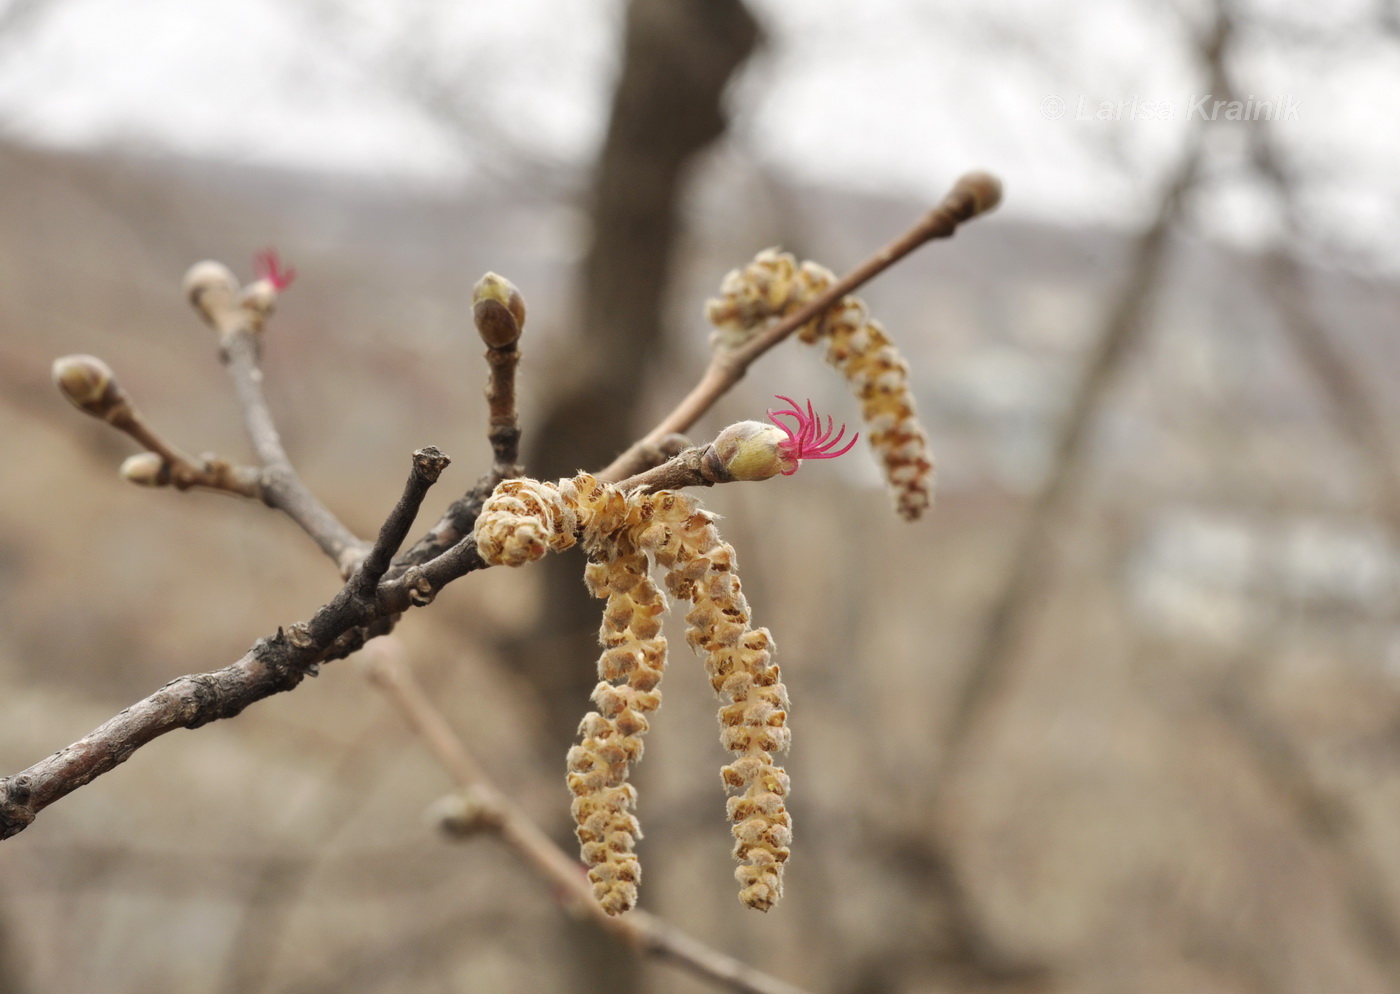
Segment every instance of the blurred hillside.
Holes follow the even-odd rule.
[[[1125,236],[992,219],[924,249],[863,294],[906,354],[940,465],[940,500],[930,520],[911,527],[893,517],[864,450],[760,487],[726,487],[704,495],[739,552],[757,622],[773,628],[794,704],[793,807],[798,836],[784,905],[761,919],[734,902],[711,696],[677,629],[665,700],[639,773],[644,906],[775,974],[820,991],[1369,992],[1393,989],[1383,948],[1400,914],[1400,553],[1377,508],[1367,468],[1286,341],[1260,260],[1179,238],[1140,346],[1093,430],[1090,468],[1053,537],[1058,562],[1038,588],[1032,634],[956,782],[936,786],[949,710],[1031,498],[1050,471],[1056,433],[1129,258]],[[127,441],[68,407],[48,382],[53,357],[87,351],[105,358],[151,420],[187,450],[244,458],[247,448],[213,343],[180,296],[180,276],[193,261],[218,257],[246,277],[252,252],[273,243],[300,274],[269,329],[264,371],[285,441],[305,480],[358,534],[371,535],[398,494],[411,450],[432,442],[456,460],[424,511],[432,517],[485,469],[484,368],[465,302],[487,268],[512,278],[529,302],[521,420],[597,356],[575,332],[572,267],[587,240],[583,214],[568,205],[187,162],[70,156],[0,145],[0,690],[0,756],[6,773],[26,766],[178,674],[225,665],[274,627],[305,617],[339,587],[334,571],[288,522],[262,508],[210,495],[141,491],[116,477]],[[125,766],[43,813],[33,828],[0,847],[0,991],[257,991],[576,990],[549,954],[556,913],[548,894],[485,841],[455,848],[436,839],[419,814],[448,784],[349,662],[235,719],[159,740]],[[639,390],[658,413],[699,373],[706,343],[700,308],[726,270],[777,242],[841,271],[903,228],[925,206],[776,183],[723,151],[710,159],[688,209],[689,233],[666,361]],[[552,830],[568,820],[561,758],[535,751],[538,704],[493,648],[534,621],[530,570],[470,575],[401,626],[419,672],[499,779]],[[1305,273],[1318,313],[1394,427],[1397,287],[1315,269]],[[777,392],[809,397],[842,420],[858,417],[840,379],[796,343],[765,358],[702,428],[757,415]],[[692,981],[652,966],[655,990],[700,990]]]

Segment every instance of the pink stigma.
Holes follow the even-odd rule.
[[[791,407],[778,411],[768,410],[768,418],[787,435],[787,439],[778,444],[779,451],[793,463],[793,468],[782,472],[784,476],[796,473],[800,459],[822,459],[835,458],[848,452],[855,444],[859,437],[858,433],[842,448],[832,451],[844,436],[846,425],[842,424],[836,435],[832,438],[833,422],[831,416],[827,416],[825,432],[822,428],[821,419],[815,412],[809,399],[804,412],[794,400],[778,394],[777,399],[784,401]],[[795,431],[778,419],[784,417],[793,417],[797,426]]]
[[[292,266],[282,270],[278,255],[275,249],[269,248],[254,255],[254,271],[258,279],[267,279],[278,292],[282,291],[292,283],[296,275],[296,271]]]

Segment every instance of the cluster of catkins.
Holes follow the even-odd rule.
[[[798,337],[809,345],[825,341],[827,361],[843,373],[861,403],[870,443],[882,460],[898,512],[909,521],[920,517],[932,502],[933,464],[926,434],[920,424],[908,382],[909,367],[878,322],[870,318],[863,302],[849,294],[799,330]],[[798,264],[792,254],[769,249],[760,252],[746,268],[729,272],[721,284],[721,296],[707,302],[707,317],[717,330],[712,341],[716,348],[733,348],[743,344],[769,324],[799,309],[836,282],[833,273],[810,260]]]
[[[784,803],[790,785],[785,771],[774,764],[773,754],[788,748],[787,695],[773,658],[775,646],[767,629],[750,629],[750,610],[740,587],[733,548],[719,536],[713,517],[692,498],[677,492],[624,493],[585,474],[553,483],[519,479],[502,482],[487,501],[474,529],[478,550],[487,563],[517,566],[580,542],[591,557],[584,577],[592,594],[607,599],[600,634],[599,683],[591,696],[597,708],[580,723],[580,742],[567,754],[568,779],[582,856],[599,903],[612,915],[634,907],[641,871],[633,848],[641,833],[635,814],[636,792],[628,781],[631,765],[641,758],[649,714],[660,706],[659,685],[666,662],[666,641],[660,632],[667,599],[649,575],[653,564],[664,569],[668,593],[694,605],[686,617],[688,644],[703,656],[711,685],[727,702],[721,707],[722,742],[736,757],[722,771],[734,834],[741,902],[765,912],[782,896],[782,866],[788,858],[792,824]]]

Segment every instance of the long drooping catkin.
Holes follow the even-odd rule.
[[[590,867],[589,876],[600,904],[613,915],[635,906],[641,873],[633,848],[642,831],[633,814],[637,794],[628,781],[631,765],[642,759],[642,735],[649,729],[646,715],[661,706],[659,687],[666,661],[666,641],[661,632],[666,599],[649,576],[646,556],[631,550],[589,564],[585,578],[593,595],[608,598],[599,635],[603,650],[597,665],[601,681],[591,696],[598,709],[588,714],[580,725],[581,742],[569,751],[567,783],[574,795],[571,810],[576,822],[582,860]]]
[[[732,795],[727,805],[735,839],[734,856],[744,864],[736,869],[742,903],[765,912],[782,896],[782,867],[790,855],[791,821],[785,805],[790,783],[784,770],[774,764],[773,753],[788,749],[791,731],[785,726],[789,699],[773,656],[774,644],[768,629],[750,629],[750,611],[740,585],[733,548],[719,536],[712,516],[685,494],[665,492],[635,499],[629,517],[638,547],[650,553],[667,572],[666,583],[671,595],[691,601],[693,608],[686,616],[688,644],[703,655],[712,687],[728,702],[719,710],[722,743],[736,758],[722,769],[723,782]]]
[[[551,483],[522,479],[501,482],[484,506],[475,528],[479,552],[492,564],[517,565],[539,558],[550,548],[561,551],[581,540],[592,557],[585,579],[593,595],[608,598],[599,635],[603,650],[597,666],[601,680],[591,696],[598,709],[586,715],[580,726],[580,742],[567,753],[567,783],[574,797],[571,807],[583,858],[598,902],[612,915],[634,907],[641,873],[633,848],[642,831],[633,813],[637,793],[628,781],[632,764],[642,758],[642,736],[648,726],[645,716],[660,706],[659,684],[665,664],[666,641],[661,635],[661,620],[666,608],[665,597],[649,576],[647,558],[632,546],[623,527],[628,504],[619,492],[584,473],[572,479]]]
[[[568,753],[568,781],[582,854],[600,904],[613,915],[634,907],[641,872],[633,848],[642,833],[633,812],[638,796],[629,782],[630,767],[641,758],[647,715],[658,708],[666,645],[660,630],[666,599],[648,573],[652,561],[666,570],[666,589],[694,605],[686,618],[688,643],[703,656],[711,685],[726,701],[719,711],[722,743],[736,758],[722,769],[739,868],[740,898],[748,907],[768,911],[782,894],[782,868],[790,853],[791,823],[785,804],[790,782],[772,755],[789,747],[788,697],[773,659],[774,644],[767,629],[751,629],[749,608],[737,576],[734,549],[719,536],[713,519],[692,497],[672,492],[626,495],[583,474],[557,483],[513,479],[500,484],[484,506],[474,531],[482,557],[492,564],[519,565],[581,541],[592,557],[585,578],[593,595],[607,599],[600,635],[599,683],[592,694],[597,707],[580,725],[581,742]]]
[[[870,318],[862,301],[848,295],[798,331],[798,337],[809,344],[826,343],[826,361],[842,372],[860,401],[870,444],[880,456],[899,514],[913,521],[931,505],[934,465],[924,430],[919,421],[908,379],[908,366],[880,324]],[[716,329],[714,347],[731,348],[743,343],[769,323],[797,310],[836,282],[832,272],[811,261],[798,265],[792,254],[770,249],[760,252],[746,268],[729,272],[721,284],[721,296],[708,301],[706,315]]]

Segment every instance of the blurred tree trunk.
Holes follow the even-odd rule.
[[[721,102],[727,82],[757,44],[758,27],[741,0],[633,0],[628,9],[623,62],[592,190],[593,241],[582,268],[581,335],[587,355],[579,375],[528,434],[527,466],[532,476],[554,478],[608,463],[635,433],[639,384],[660,344],[663,306],[680,226],[677,212],[686,166],[696,153],[724,132],[726,121]],[[562,757],[584,712],[597,677],[593,668],[600,609],[583,591],[581,564],[572,556],[546,559],[548,594],[541,630],[512,647],[513,662],[542,696],[547,717],[546,744]]]
[[[622,60],[605,141],[596,167],[591,196],[592,242],[583,266],[579,313],[585,357],[580,374],[526,437],[534,441],[526,460],[531,476],[553,478],[605,465],[635,434],[639,385],[660,347],[663,309],[680,228],[678,212],[687,166],[700,150],[724,133],[727,121],[722,102],[727,83],[759,43],[758,25],[741,0],[632,0],[627,11]],[[510,662],[540,694],[545,727],[537,742],[561,763],[597,681],[594,665],[601,606],[586,595],[576,555],[545,560],[546,592],[541,630],[509,647]],[[630,960],[589,931],[579,936],[580,956],[579,987],[619,992],[637,987]]]

